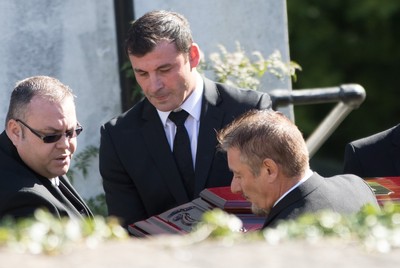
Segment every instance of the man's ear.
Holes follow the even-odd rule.
[[[269,158],[265,158],[263,162],[263,168],[267,177],[269,182],[274,182],[275,180],[278,176],[279,171],[279,167],[275,161]]]
[[[191,68],[195,68],[199,65],[201,57],[200,49],[198,45],[196,43],[192,43],[192,44],[189,50],[189,59]]]
[[[18,142],[22,137],[22,129],[19,123],[13,119],[12,119],[7,122],[6,131],[7,135],[15,146],[19,143]]]

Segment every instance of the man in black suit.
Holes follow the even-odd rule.
[[[295,125],[280,112],[265,111],[250,111],[219,132],[218,137],[221,149],[227,152],[229,166],[233,173],[231,188],[232,192],[241,194],[252,203],[252,209],[255,214],[267,216],[263,227],[275,227],[280,220],[295,219],[305,213],[312,213],[324,210],[329,210],[340,213],[346,214],[358,212],[364,205],[369,204],[379,207],[374,193],[364,180],[354,175],[341,175],[328,178],[324,178],[310,170],[308,150],[301,133]]]
[[[133,23],[128,33],[126,48],[136,79],[146,98],[125,113],[113,119],[101,127],[100,166],[109,214],[121,218],[123,227],[188,202],[197,197],[204,188],[230,185],[232,175],[228,168],[225,156],[221,153],[216,152],[216,132],[239,115],[250,109],[270,109],[271,103],[269,95],[250,90],[243,90],[216,83],[202,77],[196,69],[200,61],[200,50],[197,44],[193,42],[188,22],[181,14],[165,11],[154,11],[146,14]],[[194,176],[183,183],[183,173],[175,162],[183,159],[173,155],[174,139],[176,127],[168,115],[183,109],[189,114],[184,125],[190,138],[191,155],[184,157],[190,164],[189,168],[194,169]],[[185,184],[192,184],[187,190]]]
[[[385,177],[400,176],[400,125],[397,126],[364,138],[354,141],[346,145],[344,157],[344,167],[343,172],[357,175],[364,178],[373,177]]]
[[[7,216],[18,218],[31,217],[38,208],[44,209],[59,218],[66,217],[80,219],[93,216],[89,208],[70,183],[65,175],[69,168],[71,159],[77,144],[77,136],[83,130],[76,118],[74,96],[71,90],[55,78],[44,76],[37,76],[28,78],[19,82],[12,93],[4,131],[0,136],[0,219]]]

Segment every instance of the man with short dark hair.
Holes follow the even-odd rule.
[[[65,175],[69,169],[72,156],[76,149],[77,143],[76,137],[81,133],[82,127],[77,121],[73,94],[69,87],[54,78],[46,76],[34,76],[18,82],[12,93],[4,131],[0,136],[0,218],[7,216],[18,218],[31,217],[38,208],[44,209],[60,218],[65,217],[80,219],[93,216],[89,208],[70,183]]]
[[[270,109],[271,103],[269,95],[251,90],[238,89],[211,81],[201,76],[196,69],[200,61],[200,47],[193,41],[188,21],[180,14],[168,11],[152,11],[137,19],[129,29],[125,47],[131,63],[135,77],[146,98],[125,113],[113,119],[101,127],[100,166],[109,214],[120,218],[125,226],[163,212],[174,207],[188,202],[197,197],[204,188],[229,185],[232,177],[223,154],[216,151],[216,131],[232,121],[237,116],[250,109]]]

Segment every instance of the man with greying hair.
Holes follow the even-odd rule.
[[[77,143],[76,137],[81,133],[82,127],[77,121],[75,109],[74,96],[70,88],[54,78],[46,76],[33,76],[18,82],[12,92],[5,125],[5,131],[0,136],[0,219],[4,217],[23,218],[32,216],[37,209],[44,209],[51,213],[58,218],[67,217],[75,219],[81,219],[93,216],[89,208],[70,183],[65,175],[69,169],[72,156],[76,149]]]
[[[249,111],[218,133],[218,139],[222,150],[227,152],[229,168],[234,172],[231,187],[232,193],[241,193],[252,205],[253,213],[267,217],[263,227],[275,227],[280,220],[295,219],[305,213],[312,213],[323,210],[329,210],[343,214],[356,213],[367,203],[379,207],[373,191],[365,181],[354,175],[338,175],[333,177],[325,178],[310,170],[309,163],[309,156],[306,144],[301,133],[295,124],[281,113],[274,111]]]
[[[250,90],[239,89],[211,81],[201,76],[196,69],[200,61],[200,47],[193,40],[188,21],[179,13],[160,10],[148,12],[134,22],[128,31],[125,48],[130,60],[136,80],[142,89],[145,98],[123,114],[109,121],[101,127],[100,166],[109,214],[120,218],[125,227],[133,223],[147,218],[197,198],[204,188],[230,185],[232,175],[228,168],[225,155],[217,151],[216,131],[231,122],[234,118],[251,109],[270,109],[271,101],[268,94]]]

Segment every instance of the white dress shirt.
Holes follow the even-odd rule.
[[[174,110],[177,111],[183,109],[190,114],[189,115],[185,122],[185,126],[187,130],[189,137],[191,145],[191,150],[193,162],[193,167],[195,167],[197,147],[199,129],[201,112],[202,95],[204,90],[203,85],[203,80],[199,73],[196,79],[196,86],[194,90],[181,106],[177,109]],[[176,126],[168,117],[171,111],[165,112],[157,110],[158,113],[163,124],[167,139],[169,143],[172,152],[173,149],[173,143],[176,131]]]
[[[59,177],[54,177],[56,178],[50,178],[50,180],[53,186],[59,186],[60,180],[59,182]]]

